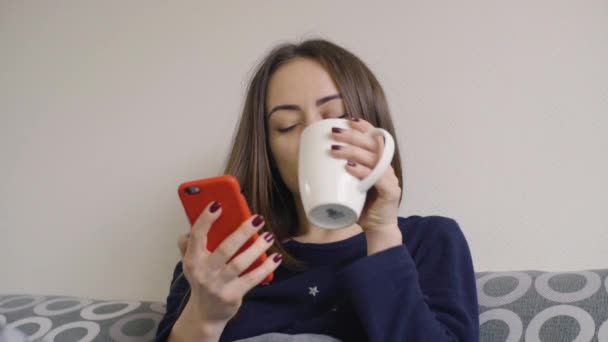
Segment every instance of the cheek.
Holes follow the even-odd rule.
[[[297,186],[297,170],[299,146],[299,139],[283,137],[278,137],[271,142],[271,149],[278,168],[285,183],[292,191],[295,190],[294,186]]]
[[[273,155],[280,169],[290,169],[293,167],[297,166],[298,153],[299,151],[298,146],[299,144],[292,139],[276,139],[271,148],[273,152]]]

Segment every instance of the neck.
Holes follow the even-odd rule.
[[[348,227],[335,230],[330,230],[321,228],[309,222],[305,214],[299,193],[294,193],[293,197],[296,207],[298,218],[298,225],[297,234],[290,239],[292,239],[300,242],[317,243],[329,243],[343,240],[358,234],[364,230],[356,223]]]

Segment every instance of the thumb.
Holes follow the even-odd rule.
[[[186,233],[179,235],[177,242],[178,247],[180,252],[181,258],[183,259],[187,249],[188,243],[188,241],[190,237],[190,233]]]

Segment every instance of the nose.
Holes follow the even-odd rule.
[[[308,111],[303,114],[305,118],[304,121],[304,128],[308,127],[310,125],[323,119],[322,115],[321,114],[318,110],[314,109],[315,110]]]

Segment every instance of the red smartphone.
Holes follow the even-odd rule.
[[[241,193],[240,185],[236,179],[230,175],[224,175],[215,177],[190,181],[181,184],[178,189],[179,196],[188,218],[192,226],[205,208],[211,203],[216,200],[220,202],[222,207],[222,215],[211,225],[207,238],[207,248],[211,253],[218,247],[221,242],[236,230],[246,220],[251,217],[251,213],[245,198]],[[254,261],[250,267],[240,274],[241,276],[251,271],[262,264],[269,257],[264,253]],[[229,260],[229,262],[245,250],[259,238],[259,234],[255,233]],[[275,274],[271,273],[261,282],[264,284],[271,282]]]

